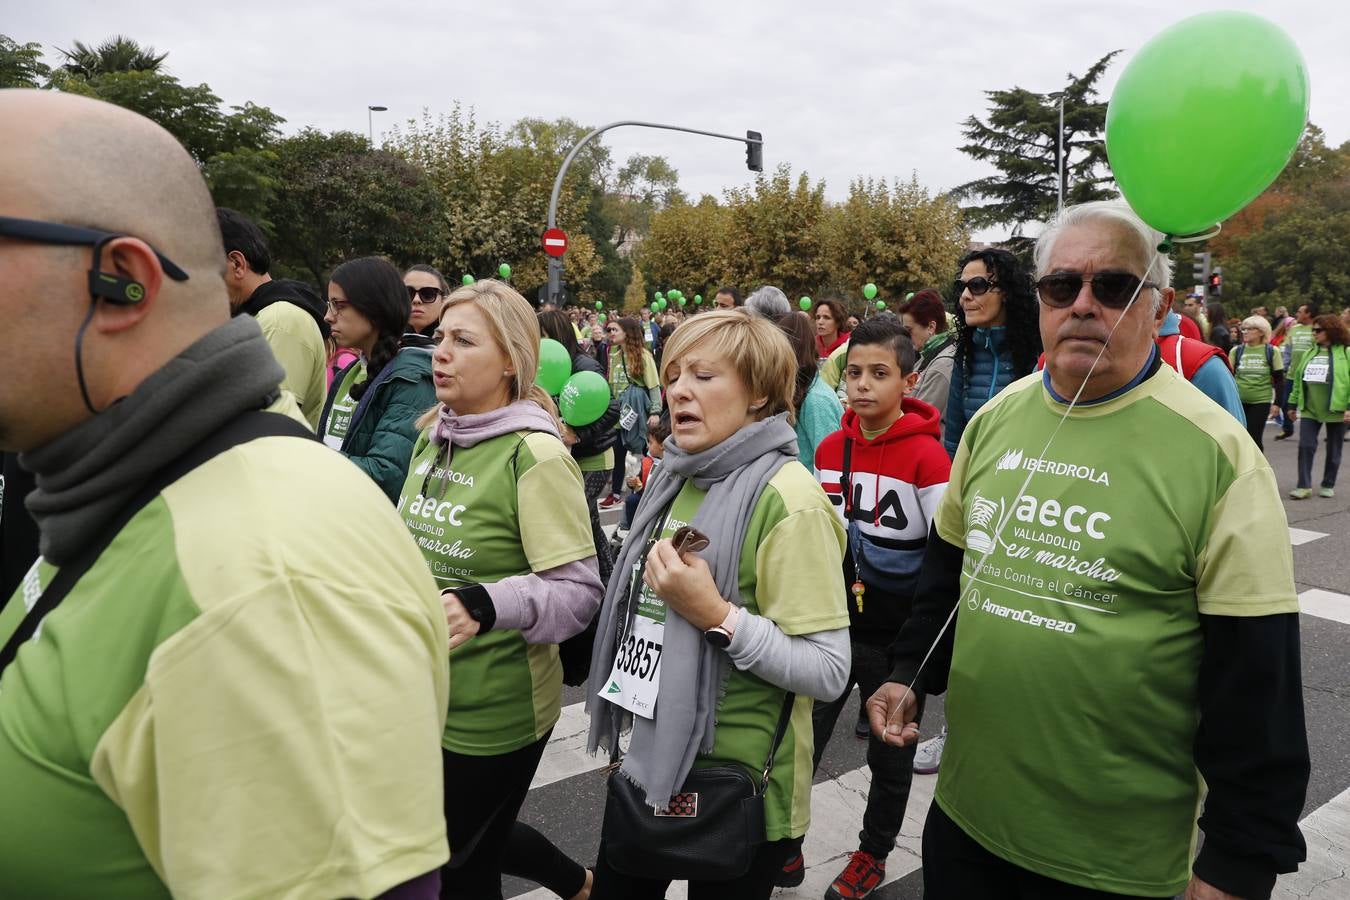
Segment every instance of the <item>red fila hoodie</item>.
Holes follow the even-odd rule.
[[[826,437],[815,453],[816,476],[848,531],[848,550],[844,562],[844,578],[850,589],[848,604],[854,638],[869,643],[889,643],[908,616],[930,526],[950,475],[950,461],[940,441],[940,414],[935,407],[907,396],[902,402],[902,414],[885,433],[869,441],[863,436],[857,413],[845,411],[841,429]],[[862,586],[861,603],[857,594],[857,584]]]

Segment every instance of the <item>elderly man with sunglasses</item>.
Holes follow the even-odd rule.
[[[1295,869],[1306,852],[1298,825],[1309,769],[1300,679],[1298,615],[1286,521],[1270,467],[1239,423],[1160,361],[1153,334],[1172,299],[1169,259],[1156,249],[1162,239],[1119,201],[1068,207],[1043,235],[1035,252],[1046,368],[1013,384],[979,411],[964,433],[936,519],[909,620],[892,645],[893,677],[867,702],[873,729],[893,744],[918,740],[913,692],[947,693],[948,740],[922,847],[925,885],[930,896],[972,898],[1170,897],[1184,890],[1186,898],[1268,898],[1277,874]],[[1193,862],[1197,810],[1205,846]]]
[[[225,256],[212,200],[196,163],[166,130],[127,110],[59,91],[0,90],[0,121],[24,123],[24,140],[0,144],[0,353],[10,368],[0,384],[0,444],[37,477],[25,504],[39,526],[41,555],[0,615],[0,891],[6,897],[437,897],[448,849],[442,801],[440,744],[448,693],[445,618],[434,582],[395,510],[370,479],[313,438],[255,318],[231,315],[222,273]]]

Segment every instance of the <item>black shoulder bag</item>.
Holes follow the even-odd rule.
[[[22,645],[35,634],[40,623],[64,598],[133,517],[171,484],[222,453],[257,438],[273,436],[302,437],[313,441],[318,438],[306,427],[282,414],[253,410],[241,414],[160,470],[126,504],[113,519],[84,547],[79,556],[61,567],[0,652],[0,674],[11,663]]]
[[[608,864],[623,874],[654,879],[726,881],[745,876],[757,851],[766,840],[764,798],[776,754],[786,732],[796,694],[789,692],[786,696],[767,758],[757,781],[738,764],[694,769],[665,809],[655,811],[641,790],[612,764],[602,834]]]

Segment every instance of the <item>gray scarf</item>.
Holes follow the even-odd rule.
[[[747,426],[715,446],[696,454],[684,453],[668,438],[662,463],[647,486],[610,581],[599,616],[591,666],[592,679],[607,678],[616,656],[620,624],[630,621],[635,611],[628,608],[631,574],[651,536],[687,480],[708,493],[691,524],[710,537],[710,547],[703,552],[721,596],[739,607],[738,564],[751,515],[762,491],[774,474],[797,455],[797,438],[784,413]],[[727,673],[727,655],[705,642],[702,633],[668,606],[655,719],[636,717],[590,691],[587,701],[590,724],[588,751],[615,748],[619,732],[632,720],[633,738],[620,770],[642,789],[652,806],[663,807],[687,777],[698,754],[712,751],[716,711]]]
[[[240,315],[204,336],[141,383],[132,393],[42,447],[21,455],[20,463],[36,475],[36,487],[25,503],[40,529],[40,550],[44,559],[58,566],[68,563],[143,485],[150,476],[244,411],[261,408],[266,398],[276,392],[285,372],[272,354],[255,319]]]

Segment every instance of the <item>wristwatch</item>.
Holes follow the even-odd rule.
[[[729,647],[734,635],[735,626],[739,615],[740,608],[730,603],[730,609],[724,620],[718,625],[712,627],[704,632],[704,639],[713,646],[722,649]]]

